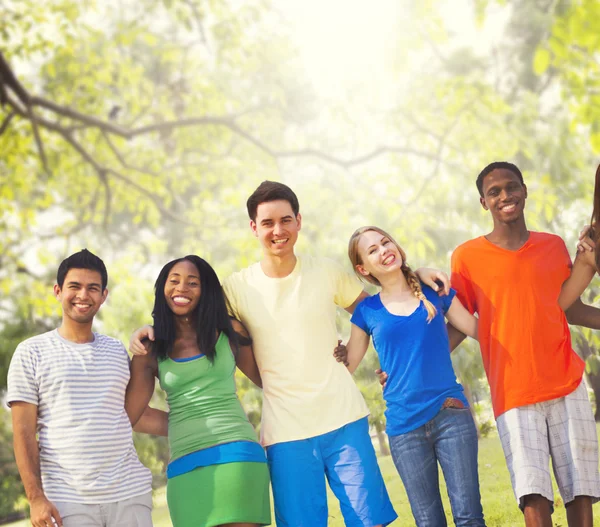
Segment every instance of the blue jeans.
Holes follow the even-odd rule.
[[[438,461],[442,469],[447,488],[455,526],[485,526],[480,497],[477,462],[478,442],[476,429],[469,409],[446,408],[440,411],[433,419],[422,426],[405,434],[389,437],[392,456],[406,490],[417,527],[443,527],[447,525],[439,488],[438,473]]]

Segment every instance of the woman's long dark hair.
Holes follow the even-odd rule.
[[[195,326],[198,348],[213,363],[216,352],[215,348],[219,333],[224,332],[228,338],[233,352],[237,352],[240,337],[233,329],[226,305],[225,297],[217,275],[211,266],[203,259],[195,255],[188,255],[165,264],[160,272],[155,283],[155,301],[152,314],[154,321],[155,340],[152,347],[153,352],[158,360],[166,359],[173,348],[176,337],[175,315],[166,302],[164,290],[167,279],[173,267],[178,263],[186,260],[190,262],[197,268],[200,279],[201,295],[197,306],[191,315],[195,321]]]
[[[596,244],[595,256],[596,264],[596,268],[600,270],[600,246],[598,245],[600,241],[600,166],[599,164],[596,171],[593,204],[593,209],[591,223],[592,228],[589,234]]]

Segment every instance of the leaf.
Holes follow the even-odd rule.
[[[536,75],[541,75],[546,72],[550,64],[550,53],[547,49],[543,48],[538,48],[534,56],[533,63],[533,69]]]

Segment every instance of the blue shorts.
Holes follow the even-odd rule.
[[[280,443],[267,447],[267,455],[273,491],[277,527],[327,527],[328,520],[327,496],[325,482],[326,477],[333,492],[339,500],[346,527],[372,527],[378,525],[387,525],[397,518],[389,498],[377,461],[369,433],[368,419],[366,417],[331,432],[307,439]]]

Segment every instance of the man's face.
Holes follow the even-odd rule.
[[[293,253],[293,248],[296,242],[301,226],[301,218],[300,214],[295,216],[290,203],[285,200],[276,200],[278,201],[263,202],[258,206],[257,211],[256,220],[249,223],[254,234],[259,240],[265,253],[275,256],[282,257]]]
[[[55,295],[62,305],[63,315],[63,319],[66,317],[77,323],[85,324],[90,323],[107,297],[108,290],[102,290],[101,274],[97,271],[86,269],[74,269],[69,270],[65,277],[62,288],[55,284],[54,289]]]
[[[479,199],[484,209],[490,211],[495,222],[510,224],[523,218],[525,203],[527,196],[527,189],[525,185],[521,183],[517,175],[507,169],[495,169],[483,178],[483,196]]]

